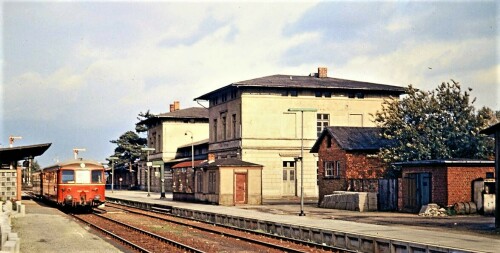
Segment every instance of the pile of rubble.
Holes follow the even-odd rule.
[[[438,217],[448,216],[447,212],[445,208],[440,208],[439,205],[435,204],[430,204],[426,205],[423,205],[419,213],[419,216],[423,216]]]

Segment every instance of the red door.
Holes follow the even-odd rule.
[[[235,188],[235,204],[246,204],[247,202],[247,197],[246,199],[247,191],[247,176],[246,174],[236,173],[235,176],[235,183],[236,181]]]

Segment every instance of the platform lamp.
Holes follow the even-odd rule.
[[[149,162],[149,151],[155,151],[155,149],[154,148],[144,147],[146,148],[141,148],[142,151],[146,151],[146,156],[147,164],[146,162],[147,170],[147,197],[150,197],[150,167],[152,164],[153,163]]]
[[[114,190],[114,174],[115,176],[114,169],[114,160],[120,159],[117,157],[112,156],[107,159],[108,160],[111,162],[111,191],[113,194]]]
[[[301,165],[301,183],[300,210],[299,216],[305,216],[304,209],[304,192],[303,181],[304,177],[303,158],[303,152],[304,146],[303,142],[304,136],[303,137],[304,123],[304,115],[303,117],[304,112],[316,112],[317,110],[318,109],[310,108],[290,108],[289,107],[288,112],[301,112],[301,151],[299,159],[300,159]]]

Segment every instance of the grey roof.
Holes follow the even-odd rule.
[[[101,163],[94,160],[89,160],[83,159],[79,158],[81,159],[72,159],[54,164],[55,165],[48,166],[42,169],[46,169],[54,167],[60,167],[75,164],[80,165],[81,163],[98,166],[99,167],[103,167],[103,165]]]
[[[469,159],[463,158],[457,158],[455,159],[445,159],[423,160],[413,161],[401,162],[397,162],[392,164],[405,167],[403,166],[420,166],[424,165],[428,166],[437,165],[462,165],[479,166],[477,165],[486,166],[494,166],[496,161],[488,160]]]
[[[206,139],[191,143],[178,146],[178,149],[189,147],[191,147],[191,145],[195,146],[209,144],[209,140],[208,138]]]
[[[236,82],[205,94],[195,99],[208,100],[211,95],[220,91],[234,87],[238,88],[243,87],[279,88],[317,89],[343,90],[370,91],[382,91],[393,94],[399,95],[405,92],[405,88],[399,86],[351,80],[327,77],[321,78],[313,76],[280,75],[272,75],[243,81]]]
[[[389,146],[392,142],[384,139],[380,136],[381,128],[371,127],[342,127],[333,126],[325,128],[318,139],[311,149],[311,153],[317,153],[321,144],[321,143],[325,136],[329,136],[333,138],[340,147],[341,149],[346,150],[354,151],[369,150],[378,150],[383,147]]]
[[[181,109],[176,111],[158,114],[153,116],[138,123],[136,124],[145,124],[147,125],[152,123],[155,122],[168,119],[206,119],[208,123],[208,110],[207,108],[197,107],[190,107],[192,108]]]
[[[227,158],[225,159],[217,159],[214,161],[210,163],[206,161],[202,163],[198,166],[197,167],[207,168],[208,167],[262,167],[262,165],[257,164],[248,162],[233,158]]]

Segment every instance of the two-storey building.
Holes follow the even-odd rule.
[[[303,160],[303,184],[305,197],[318,197],[317,176],[317,157],[308,152],[325,126],[374,126],[369,115],[380,109],[383,100],[391,97],[399,97],[404,91],[403,87],[327,77],[327,68],[318,68],[318,72],[307,76],[285,75],[274,75],[233,83],[200,96],[194,100],[209,101],[209,121],[210,127],[209,152],[215,155],[216,159],[227,158],[236,158],[263,165],[262,178],[262,189],[263,199],[274,199],[300,195],[301,172],[297,162],[302,146],[305,150]],[[303,124],[300,112],[293,112],[293,108],[312,108],[316,112],[303,112]],[[303,146],[301,141],[303,132]]]
[[[162,181],[160,177],[162,168],[163,167],[165,174],[163,179],[166,191],[172,191],[172,175],[171,166],[184,160],[190,160],[190,156],[185,156],[178,152],[185,152],[179,147],[185,147],[197,144],[208,139],[208,112],[207,108],[195,107],[180,109],[179,101],[175,101],[170,107],[170,112],[155,115],[138,123],[146,125],[148,129],[147,140],[147,144],[149,148],[154,148],[154,151],[149,151],[149,160],[154,165],[150,169],[150,185],[151,191],[160,191]],[[139,174],[138,183],[141,189],[146,189],[147,185],[147,170],[146,166],[141,166]],[[203,153],[197,149],[195,155]]]

